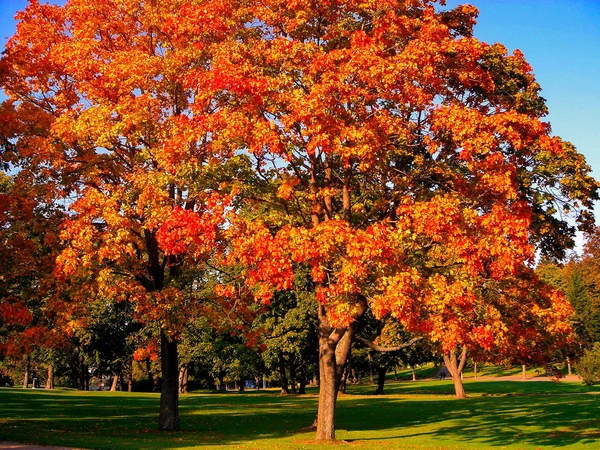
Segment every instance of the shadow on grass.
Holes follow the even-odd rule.
[[[600,396],[588,394],[576,395],[542,395],[530,396],[474,397],[463,400],[447,399],[428,399],[414,400],[403,398],[385,397],[379,398],[369,397],[361,400],[348,398],[338,414],[338,428],[350,431],[377,431],[388,430],[387,439],[398,438],[420,438],[427,441],[438,442],[466,443],[479,446],[510,446],[516,444],[522,449],[526,444],[535,447],[546,446],[552,448],[576,443],[591,444],[589,448],[600,448],[600,418],[597,411],[600,406]],[[382,439],[365,437],[357,440]]]
[[[317,400],[314,396],[283,396],[267,392],[248,394],[224,393],[182,395],[180,405],[182,432],[164,433],[156,431],[159,402],[158,394],[141,394],[65,391],[48,392],[14,389],[0,389],[0,439],[94,448],[159,449],[253,444],[255,448],[294,448],[294,440],[312,438],[313,434],[299,431],[313,422]],[[389,391],[395,390],[403,396],[377,396],[347,395],[340,398],[337,419],[338,428],[351,435],[353,440],[387,442],[400,449],[404,440],[417,439],[421,442],[448,442],[454,445],[510,446],[516,443],[534,446],[557,447],[575,443],[596,445],[600,443],[600,420],[597,413],[600,403],[600,395],[586,394],[584,387],[576,384],[560,384],[555,389],[550,382],[535,387],[532,382],[469,382],[467,391],[480,394],[459,402],[450,396],[452,385],[446,382],[417,383],[396,383],[409,386],[388,386]],[[433,393],[444,397],[417,397],[426,389],[428,394]],[[506,390],[521,395],[502,395]]]

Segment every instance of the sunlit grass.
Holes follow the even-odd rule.
[[[600,389],[573,382],[519,381],[480,381],[466,379],[466,389],[471,398],[460,400],[453,399],[451,381],[411,381],[387,383],[385,396],[372,396],[374,385],[348,386],[348,394],[340,396],[337,418],[339,446],[363,449],[464,449],[497,448],[522,449],[583,448],[592,450],[600,447]],[[312,441],[314,433],[303,429],[313,422],[317,401],[315,389],[305,396],[280,396],[277,391],[238,393],[197,392],[182,396],[180,404],[182,432],[164,433],[156,431],[159,403],[158,394],[93,392],[58,390],[52,392],[1,388],[0,393],[0,440],[105,449],[313,449],[323,447]]]

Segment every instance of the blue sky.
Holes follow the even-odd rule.
[[[542,95],[546,98],[550,113],[548,119],[552,125],[554,133],[571,142],[583,153],[594,170],[595,176],[600,178],[600,112],[600,0],[471,0],[470,3],[478,7],[480,15],[474,35],[488,43],[501,42],[511,51],[517,48],[521,50],[531,65],[543,90]],[[14,13],[25,6],[27,0],[0,0],[0,43],[3,48],[7,37],[14,33]],[[448,0],[448,7],[466,2],[458,0]]]

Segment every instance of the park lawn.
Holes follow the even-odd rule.
[[[452,398],[452,381],[390,382],[385,388],[390,395],[378,396],[364,395],[374,390],[374,386],[350,386],[347,395],[340,396],[337,416],[338,438],[344,441],[332,446],[336,448],[377,449],[385,448],[408,449],[469,449],[492,448],[525,449],[579,448],[592,450],[600,447],[600,389],[573,382],[466,381],[466,390],[472,396],[464,401]],[[238,393],[198,392],[182,396],[180,404],[182,432],[161,433],[156,430],[159,403],[158,394],[134,393],[85,392],[70,390],[44,391],[0,388],[0,440],[104,449],[313,449],[333,447],[313,443],[313,432],[302,431],[314,418],[317,399],[314,392],[305,396],[281,396],[273,391]]]

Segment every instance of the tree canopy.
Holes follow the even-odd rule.
[[[369,307],[376,317],[392,316],[409,332],[425,336],[444,356],[456,380],[466,351],[486,351],[493,357],[513,353],[525,358],[535,342],[555,343],[569,336],[571,308],[562,295],[541,282],[531,267],[537,251],[559,257],[572,244],[575,230],[568,217],[584,230],[593,226],[591,210],[598,186],[577,149],[551,134],[540,87],[523,55],[473,37],[477,8],[466,4],[449,10],[434,0],[324,1],[145,0],[69,0],[64,7],[31,3],[18,17],[20,23],[0,63],[0,78],[8,99],[1,108],[9,124],[3,140],[3,158],[18,169],[15,184],[38,178],[51,197],[65,199],[66,216],[60,232],[65,247],[57,259],[57,277],[84,287],[69,298],[74,304],[83,303],[89,290],[115,300],[132,302],[136,319],[159,326],[163,377],[160,428],[177,429],[177,340],[187,320],[194,315],[208,313],[198,292],[206,283],[206,266],[216,278],[214,296],[238,304],[253,300],[269,304],[276,291],[291,290],[301,281],[318,301],[321,390],[317,424],[317,439],[335,439],[335,407],[341,367],[345,364],[356,322]]]

